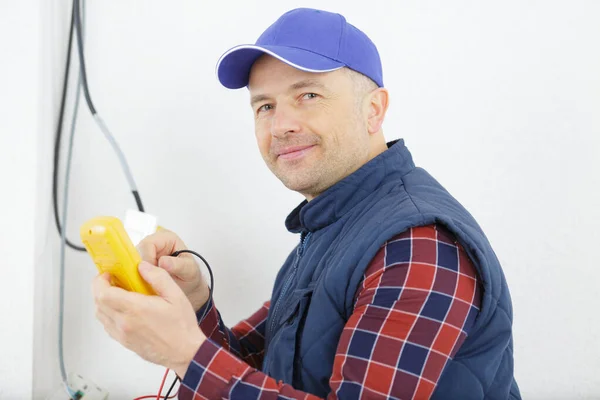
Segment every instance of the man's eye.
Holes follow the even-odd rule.
[[[258,108],[257,112],[259,112],[259,113],[264,111],[268,111],[272,109],[272,105],[270,104],[265,104]]]
[[[305,93],[303,97],[307,99],[313,99],[317,97],[318,95],[314,93]]]

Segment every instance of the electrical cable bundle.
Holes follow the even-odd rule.
[[[82,84],[86,102],[94,120],[111,145],[117,156],[122,169],[125,175],[139,211],[144,212],[143,204],[136,184],[126,159],[118,144],[106,124],[97,111],[92,101],[88,84],[83,47],[83,30],[81,18],[81,9],[79,0],[74,0],[73,2],[66,61],[62,92],[61,102],[54,146],[53,186],[52,184],[53,196],[53,203],[55,222],[58,231],[61,235],[64,228],[64,222],[61,226],[58,210],[58,202],[57,198],[58,184],[58,170],[60,155],[60,147],[65,109],[70,69],[73,35],[75,32],[77,39],[77,46],[79,62],[80,81],[78,82],[77,91]],[[67,245],[74,250],[85,252],[85,248],[67,239]],[[77,110],[74,110],[73,118],[75,119]]]
[[[52,197],[55,223],[61,238],[59,293],[58,348],[61,377],[66,390],[71,398],[76,397],[76,393],[69,387],[64,362],[63,342],[64,308],[65,252],[67,246],[77,251],[86,252],[85,248],[70,241],[66,236],[66,231],[68,196],[69,182],[72,159],[73,142],[80,97],[80,89],[83,89],[88,107],[96,123],[117,154],[120,164],[125,174],[139,211],[145,211],[136,185],[124,155],[113,136],[93,105],[88,85],[83,49],[83,28],[82,17],[84,4],[80,4],[80,0],[73,0],[64,77],[59,115],[56,132],[54,148]],[[58,211],[58,171],[60,156],[61,139],[70,71],[71,57],[74,32],[76,35],[79,60],[79,71],[76,89],[76,96],[71,123],[65,177],[64,191],[61,218]]]
[[[89,109],[95,122],[111,145],[119,160],[122,169],[125,175],[139,211],[144,212],[143,204],[136,185],[124,155],[105,123],[98,113],[92,101],[89,89],[85,64],[83,40],[83,25],[85,0],[73,0],[66,60],[60,108],[54,144],[53,174],[52,195],[55,225],[61,238],[60,267],[60,283],[58,343],[60,370],[63,384],[71,400],[80,397],[69,386],[64,362],[63,341],[64,309],[65,253],[67,247],[77,251],[86,252],[85,248],[70,241],[66,236],[69,183],[72,159],[74,136],[81,92],[82,88]],[[76,35],[79,66],[74,105],[70,128],[64,187],[63,190],[62,217],[58,213],[58,174],[60,155],[60,150],[70,69],[72,48],[74,34]],[[202,260],[207,268],[210,276],[209,298],[208,302],[212,302],[214,282],[212,271],[207,261],[199,254],[191,250],[178,250],[170,256],[177,256],[182,253],[191,253]],[[157,395],[145,396],[139,398],[153,398],[160,399],[162,390],[169,371],[167,368],[164,375]],[[173,398],[177,395],[169,396],[179,378],[175,377],[164,399]],[[207,307],[199,321],[200,322],[206,317],[209,308]]]

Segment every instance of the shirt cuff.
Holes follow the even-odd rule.
[[[209,310],[212,306],[212,299],[209,298],[204,304],[197,312],[196,310],[196,317],[199,324],[205,312],[207,316],[208,315],[210,311]]]
[[[196,394],[200,394],[202,398],[220,398],[227,397],[224,392],[228,389],[235,379],[243,375],[246,370],[250,368],[247,364],[243,362],[231,354],[208,338],[199,348],[194,358],[190,364],[182,381],[179,391],[179,399],[183,400],[194,399]]]

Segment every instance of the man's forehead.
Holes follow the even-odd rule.
[[[278,58],[266,53],[264,53],[256,59],[251,68],[251,72],[258,69],[265,68],[293,68],[288,64],[279,59]]]
[[[250,85],[254,79],[254,81],[264,81],[269,82],[273,80],[280,81],[283,79],[300,79],[305,76],[315,78],[316,74],[300,70],[278,59],[267,54],[265,54],[258,59],[252,66],[250,70]]]
[[[251,90],[263,90],[269,87],[280,89],[295,89],[312,86],[324,89],[331,88],[336,75],[340,71],[320,72],[308,72],[294,67],[269,55],[263,55],[255,62],[250,71],[250,77],[248,87]]]

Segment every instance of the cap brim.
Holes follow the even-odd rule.
[[[296,48],[281,46],[271,46],[241,45],[233,48],[224,53],[219,60],[216,67],[217,76],[222,85],[231,89],[236,89],[244,87],[248,85],[250,71],[255,61],[263,54],[268,54],[293,67],[308,72],[329,72],[344,67],[344,64],[324,56],[305,50]]]

